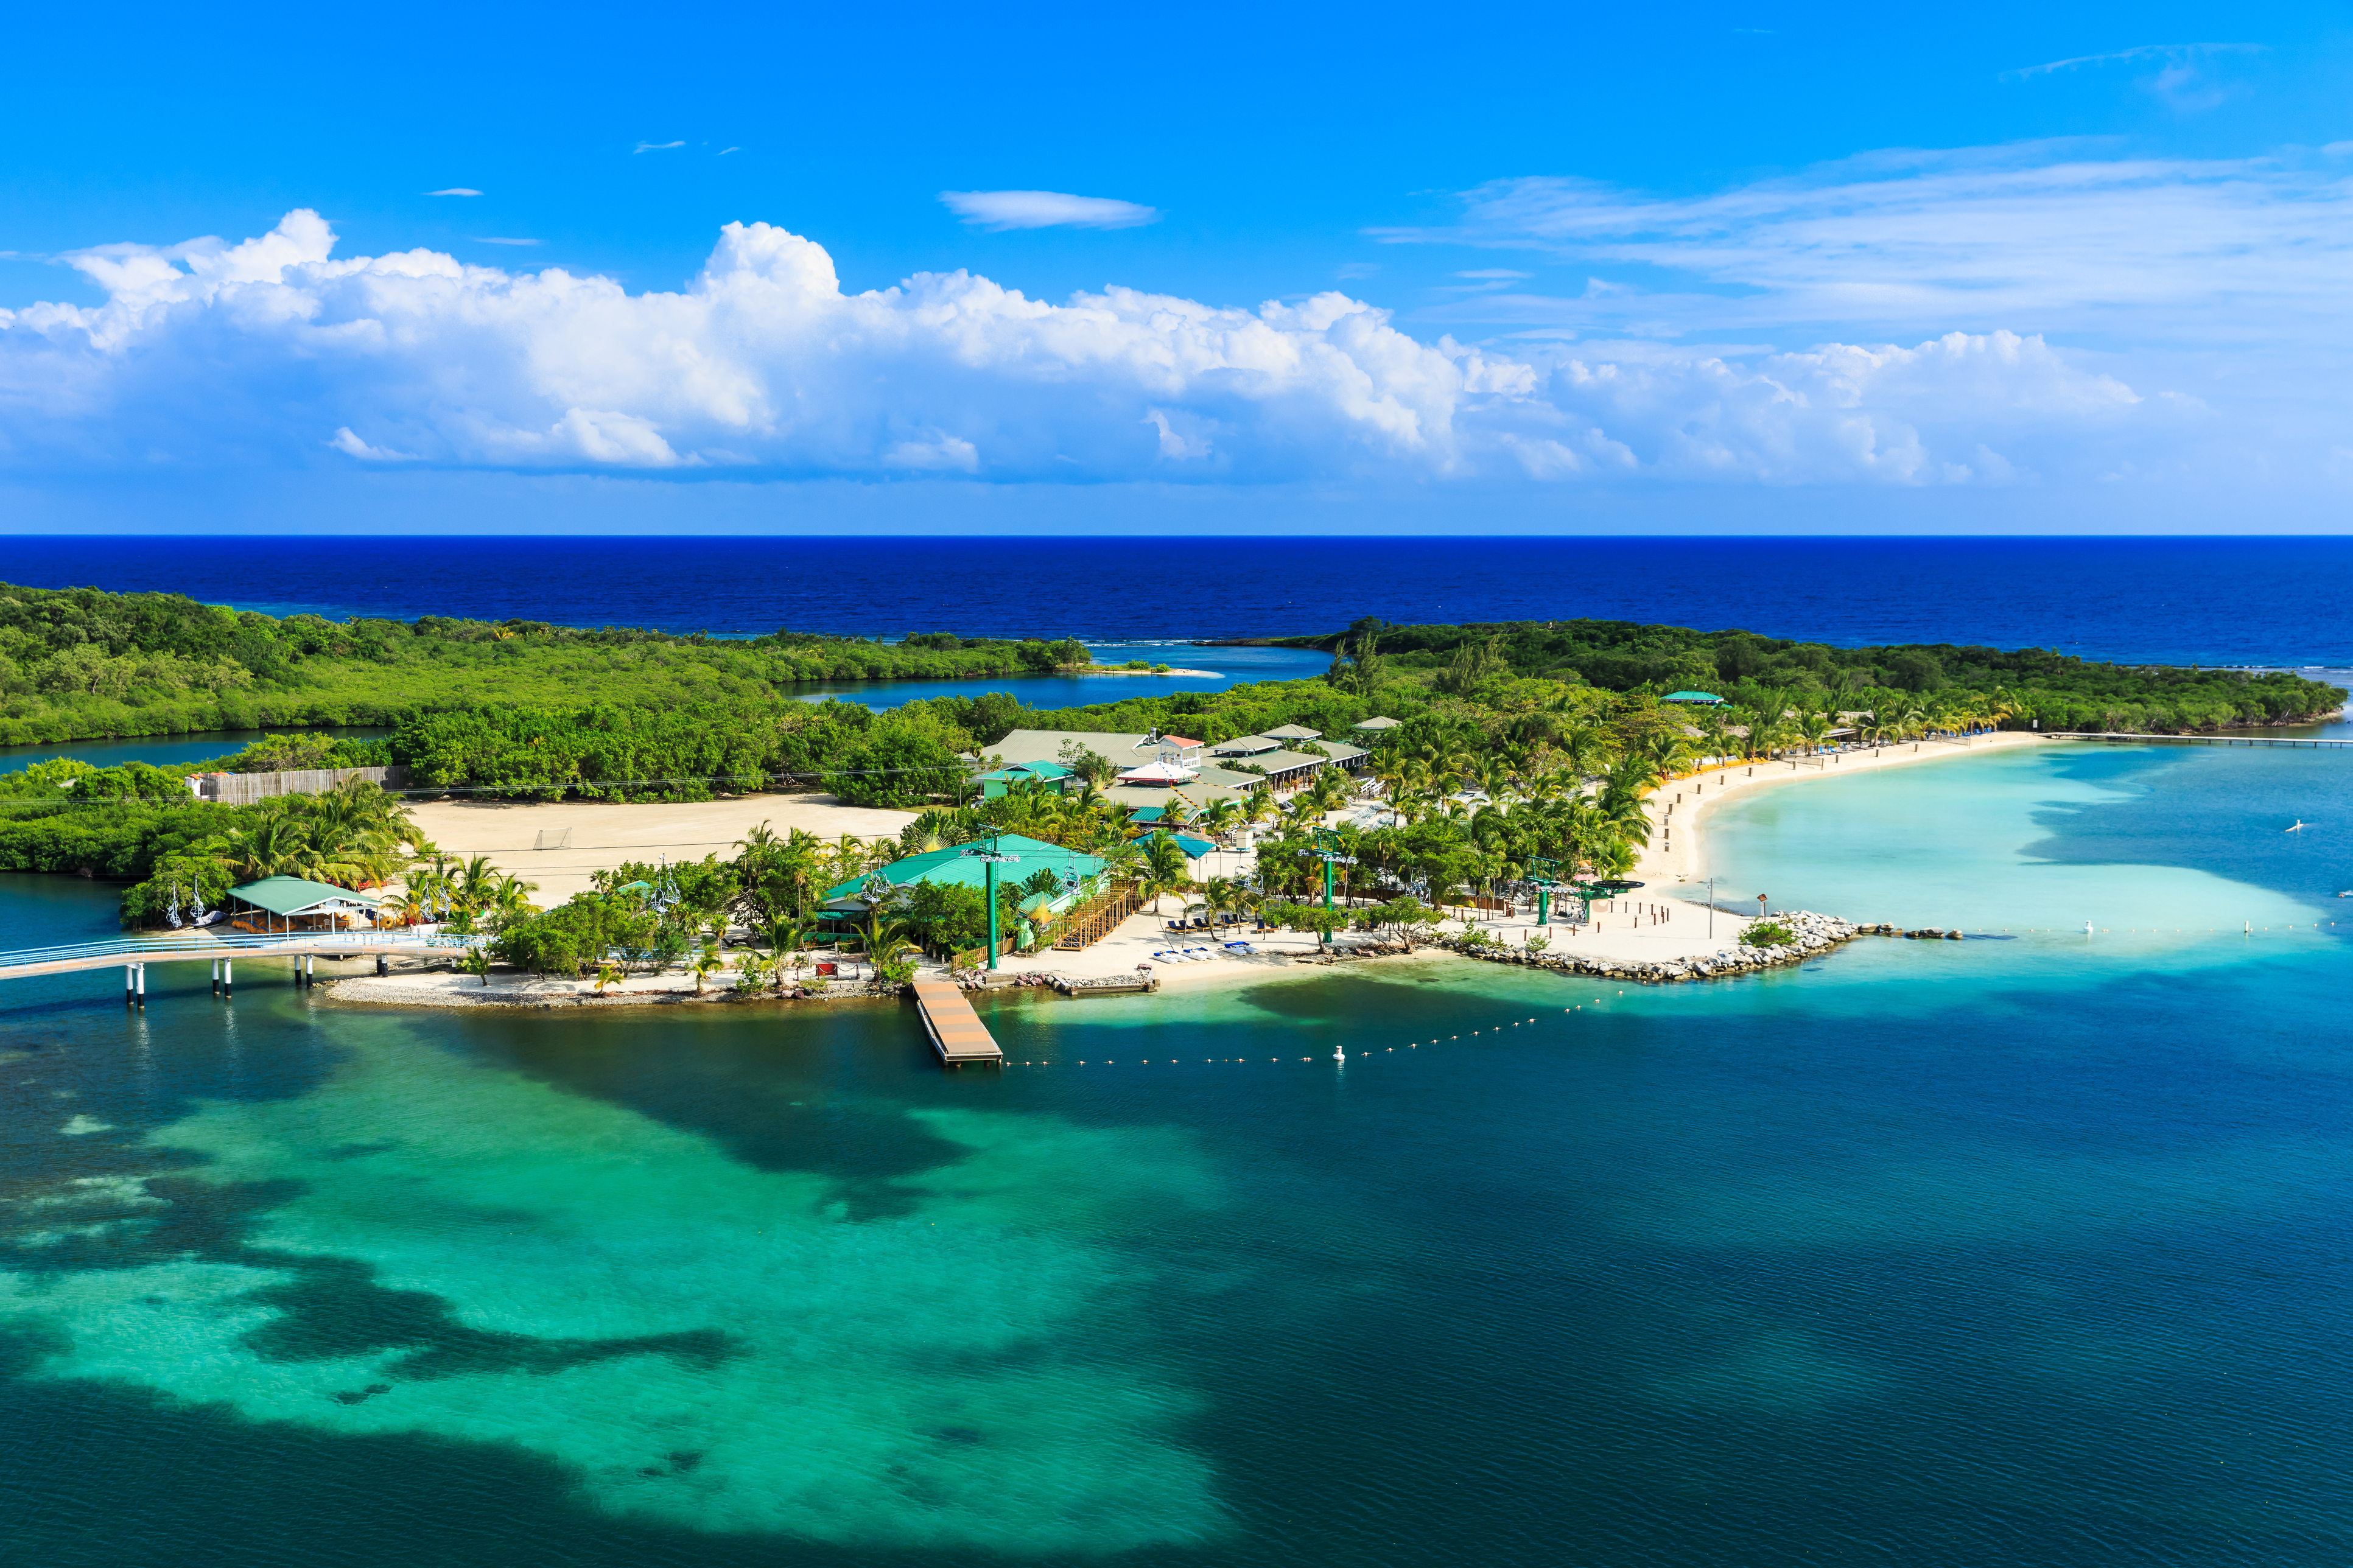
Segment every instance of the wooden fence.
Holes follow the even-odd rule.
[[[353,777],[393,789],[406,785],[408,769],[397,766],[249,773],[216,773],[192,776],[191,784],[198,799],[230,805],[248,805],[265,798],[295,794],[322,794]]]

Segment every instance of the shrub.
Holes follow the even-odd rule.
[[[1743,944],[1760,947],[1786,945],[1797,940],[1795,932],[1780,922],[1766,920],[1759,920],[1750,924],[1742,933],[1740,940]]]

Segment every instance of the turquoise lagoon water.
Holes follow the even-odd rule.
[[[321,1005],[252,964],[233,1006],[185,970],[141,1019],[124,1016],[106,974],[19,983],[0,1042],[0,1537],[15,1560],[65,1564],[1435,1564],[2331,1563],[2353,1552],[2344,1431],[2353,1415],[2353,1072],[2334,889],[2353,885],[2348,760],[2310,752],[2052,750],[1767,792],[1714,823],[1720,871],[1783,902],[1919,922],[2076,930],[1955,944],[1874,941],[1759,980],[1626,991],[1451,961],[1145,999],[983,1001],[1018,1067],[944,1076],[898,1005],[613,1015],[376,1015]],[[0,886],[0,941],[105,923],[105,889],[60,879]],[[2277,834],[2296,815],[2339,833]]]

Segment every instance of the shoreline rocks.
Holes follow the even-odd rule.
[[[1862,934],[1927,936],[1929,931],[1911,932],[1889,924],[1859,924],[1809,911],[1786,911],[1769,917],[1796,934],[1792,942],[1763,947],[1729,946],[1712,953],[1659,962],[1595,958],[1571,952],[1543,952],[1443,939],[1434,943],[1464,957],[1582,976],[1650,984],[1668,984],[1752,973],[1800,963],[1822,955]],[[1958,941],[1959,931],[1934,933]]]

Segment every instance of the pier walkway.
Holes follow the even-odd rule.
[[[969,1063],[1003,1064],[1003,1053],[957,984],[939,980],[916,980],[913,985],[916,1005],[932,1044],[944,1064],[953,1066]]]
[[[239,933],[218,935],[200,931],[46,948],[0,952],[0,981],[123,966],[126,1000],[144,1000],[146,966],[151,963],[206,961],[214,964],[215,992],[226,991],[233,977],[233,962],[239,957],[292,960],[299,981],[309,982],[316,957],[346,958],[380,954],[459,953],[488,941],[487,937],[406,931],[327,931],[273,935]]]
[[[2168,742],[2191,744],[2292,748],[2334,749],[2353,747],[2353,739],[2278,737],[2196,733],[2167,734],[2112,732],[2052,732],[2050,738],[2122,742]]]

